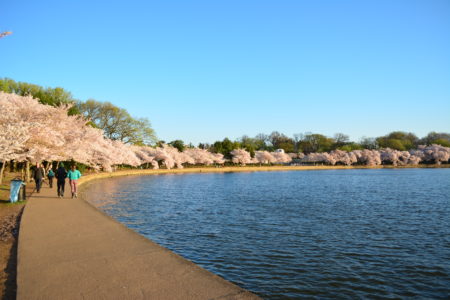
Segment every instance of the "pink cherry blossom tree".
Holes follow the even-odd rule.
[[[244,166],[247,164],[251,163],[252,161],[250,153],[243,149],[236,149],[230,152],[232,156],[232,162],[238,164],[240,164]]]
[[[276,158],[270,152],[266,151],[257,151],[256,150],[254,159],[255,158],[254,162],[256,163],[263,164],[267,164],[274,163],[276,162]]]

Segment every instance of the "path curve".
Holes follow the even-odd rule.
[[[178,299],[259,299],[257,296],[231,283],[138,234],[104,214],[81,199],[57,198],[55,188],[44,187],[39,194],[33,194],[25,207],[20,227],[18,251],[17,299]]]

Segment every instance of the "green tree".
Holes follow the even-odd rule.
[[[184,151],[184,150],[186,147],[183,141],[181,140],[175,140],[171,142],[170,141],[169,145],[173,146],[173,147],[178,149],[180,152]]]
[[[432,144],[436,144],[446,147],[450,147],[450,142],[449,140],[444,138],[440,138],[440,139],[433,140],[432,143]]]
[[[282,149],[286,152],[294,152],[295,148],[295,143],[293,139],[288,137],[287,136],[276,131],[273,131],[269,136],[269,140],[272,145],[272,150],[278,149]]]
[[[67,104],[75,104],[76,100],[72,97],[71,93],[67,91],[60,87],[52,88],[45,88],[41,86],[24,82],[17,82],[8,78],[0,79],[0,90],[8,93],[12,93],[17,94],[23,96],[31,96],[38,99],[41,103],[53,106],[57,106]],[[75,114],[79,113],[75,105],[69,110],[69,114]]]
[[[109,102],[101,102],[91,99],[90,99],[85,102],[78,102],[77,106],[80,112],[97,127],[103,130],[107,138],[114,140],[119,140],[125,143],[140,145],[149,145],[153,144],[157,141],[154,130],[151,128],[151,124],[147,118],[134,118],[124,109],[116,106]]]
[[[429,132],[428,135],[420,140],[419,144],[431,145],[432,144],[438,144],[446,147],[450,147],[450,135],[449,133],[445,133]]]
[[[198,146],[198,148],[202,149],[207,150],[211,149],[212,146],[210,144],[206,143],[199,143]]]
[[[382,148],[389,148],[398,150],[403,151],[407,150],[407,149],[403,141],[399,139],[386,139],[382,143],[378,143],[380,144]]]
[[[363,149],[377,149],[378,147],[378,146],[377,142],[375,138],[363,137],[362,137],[359,143]]]
[[[298,147],[299,151],[307,153],[318,152],[327,152],[331,150],[333,146],[334,142],[334,139],[326,137],[326,136],[319,134],[307,133],[303,135],[299,141],[299,146]]]
[[[404,132],[398,131],[389,133],[388,135],[382,137],[378,137],[376,140],[380,148],[389,148],[403,151],[408,150],[414,148],[418,145],[419,140],[415,134],[411,133]]]
[[[345,151],[350,152],[354,150],[360,150],[364,149],[360,144],[356,143],[348,143],[336,149]]]
[[[250,153],[251,157],[254,157],[255,153],[255,151],[260,150],[265,150],[266,146],[264,142],[261,139],[248,137],[246,134],[239,139],[239,143],[240,143],[242,148],[243,148]]]
[[[334,136],[334,143],[332,147],[333,149],[337,149],[342,147],[350,143],[350,141],[349,136],[342,133],[336,133]]]
[[[220,153],[224,155],[225,158],[229,159],[232,157],[231,156],[230,152],[235,149],[241,148],[241,144],[238,142],[232,142],[230,139],[226,138],[222,141],[216,141],[213,145],[211,150],[216,153]]]
[[[254,139],[255,141],[255,149],[258,150],[269,150],[269,148],[267,144],[269,140],[269,136],[267,134],[259,133],[261,134],[257,134]]]

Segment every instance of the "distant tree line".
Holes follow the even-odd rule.
[[[256,151],[274,151],[281,148],[287,153],[320,153],[338,150],[349,151],[367,149],[373,150],[387,148],[402,151],[415,149],[420,145],[430,145],[435,144],[450,148],[450,133],[431,132],[423,138],[419,138],[413,133],[409,132],[395,131],[383,136],[373,138],[363,137],[357,142],[351,141],[348,135],[341,133],[337,133],[331,137],[311,132],[295,134],[291,137],[277,131],[267,134],[262,133],[252,137],[245,135],[234,141],[228,138],[212,143],[200,143],[197,147],[214,153],[223,154],[226,159],[231,159],[233,150],[244,149],[254,157]],[[45,88],[38,85],[22,82],[17,82],[11,79],[5,78],[0,80],[0,91],[17,94],[23,96],[29,95],[38,99],[40,103],[53,106],[70,105],[69,115],[75,115],[80,114],[90,121],[90,126],[102,129],[106,138],[123,142],[127,144],[160,146],[164,145],[166,141],[158,141],[148,119],[132,117],[125,109],[116,106],[109,102],[101,102],[91,99],[83,102],[74,98],[71,93],[60,87],[52,88]],[[194,148],[193,144],[186,144],[183,140],[178,139],[167,143],[182,152],[187,148]]]
[[[341,150],[349,152],[355,150],[361,150],[365,149],[374,150],[386,148],[402,151],[407,151],[413,149],[417,149],[419,145],[440,145],[446,147],[450,147],[450,133],[443,133],[431,132],[423,138],[418,138],[414,133],[398,131],[392,132],[384,136],[374,138],[362,137],[359,142],[350,141],[349,136],[342,133],[338,133],[331,137],[315,133],[303,133],[295,134],[291,137],[275,131],[270,134],[259,134],[254,137],[250,137],[245,135],[235,141],[225,138],[212,144],[202,143],[198,145],[199,148],[206,149],[214,153],[221,153],[227,158],[231,157],[231,152],[236,149],[244,149],[249,152],[253,158],[255,151],[274,151],[277,149],[282,149],[287,153],[305,153],[303,154],[329,152],[335,150]],[[183,141],[177,140],[176,144],[184,145]],[[174,146],[173,141],[170,144]]]
[[[97,170],[111,171],[121,166],[157,169],[161,167],[167,168],[192,166],[236,164],[243,165],[299,164],[362,165],[375,166],[385,164],[396,166],[426,164],[448,164],[450,159],[449,134],[433,132],[421,139],[411,133],[393,132],[385,136],[371,139],[364,138],[358,143],[352,142],[345,134],[336,134],[332,138],[319,134],[308,133],[295,135],[291,138],[278,132],[274,132],[269,135],[259,134],[253,138],[245,136],[235,141],[226,138],[211,144],[201,144],[197,147],[187,145],[181,140],[175,140],[167,144],[162,141],[150,146],[146,143],[156,140],[150,127],[148,132],[142,131],[150,124],[144,120],[132,118],[126,111],[107,102],[99,102],[92,100],[81,102],[74,100],[63,90],[59,92],[34,86],[19,85],[10,90],[11,85],[2,83],[2,88],[8,88],[10,93],[0,91],[0,165],[0,183],[7,165],[21,169],[24,178],[30,179],[30,165],[36,162],[46,162],[46,167],[51,167],[54,162],[65,161],[78,162]],[[26,89],[39,93],[43,93],[46,103],[30,94],[25,93]],[[78,113],[71,114],[68,110],[74,105]],[[10,91],[28,95],[22,96]]]

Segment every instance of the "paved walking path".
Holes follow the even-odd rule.
[[[19,237],[18,254],[17,299],[184,299],[258,299],[258,297],[184,259],[170,251],[128,229],[81,199],[57,198],[55,188],[43,187],[40,194],[34,193],[27,204],[22,217]]]

